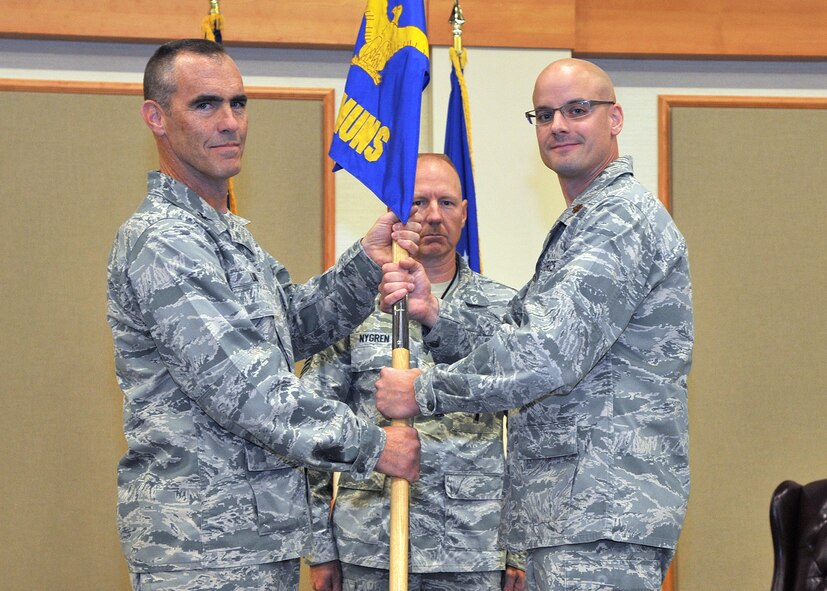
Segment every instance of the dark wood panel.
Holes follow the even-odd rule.
[[[27,0],[5,0],[0,27],[0,36],[131,41],[165,41],[170,39],[201,36],[201,22],[209,10],[209,1],[195,0],[169,2],[165,0],[113,0],[105,3],[94,0],[42,0],[34,3]],[[225,22],[224,41],[229,44],[335,47],[345,47],[353,45],[365,4],[364,0],[313,0],[313,2],[247,2],[227,1],[220,3]]]
[[[827,56],[827,4],[822,0],[788,0],[782,3],[769,0],[616,0],[612,2],[601,0],[577,0],[575,53],[584,56],[663,56],[758,57],[782,58]]]
[[[621,56],[753,58],[827,58],[827,2],[816,0],[683,0],[516,0],[495,4],[485,0],[463,0],[462,5],[466,20],[463,41],[467,46],[568,49],[581,56]],[[201,22],[210,7],[208,1],[166,2],[162,0],[113,0],[103,3],[92,0],[76,0],[70,3],[59,0],[5,0],[0,36],[13,37],[145,41],[158,41],[200,35]],[[343,48],[352,47],[365,5],[365,0],[315,0],[311,2],[245,2],[226,0],[221,4],[226,23],[225,42],[229,45],[252,45]],[[432,45],[449,45],[452,41],[448,20],[454,0],[427,0],[428,27]]]
[[[575,9],[577,0],[515,0],[495,4],[487,0],[461,0],[465,23],[462,38],[463,44],[470,46],[571,49],[575,41]],[[452,12],[453,0],[430,0],[428,4],[428,27],[429,39],[433,45],[451,45],[453,40],[448,20]]]

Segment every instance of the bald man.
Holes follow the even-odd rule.
[[[420,418],[414,423],[421,440],[421,479],[410,486],[410,551],[408,587],[411,591],[523,591],[524,556],[506,553],[498,544],[498,529],[503,506],[505,456],[502,441],[504,413],[485,413],[478,409],[467,412]],[[378,474],[358,482],[344,474],[340,480],[335,508],[330,516],[332,493],[330,473],[310,471],[313,549],[307,557],[314,591],[388,590],[390,480]],[[516,291],[474,272],[455,250],[468,214],[459,177],[451,160],[443,154],[425,153],[418,156],[413,203],[422,216],[420,247],[416,255],[430,281],[432,291],[445,305],[472,309],[481,325],[502,316]],[[302,382],[322,394],[344,402],[369,423],[386,424],[373,403],[374,385],[380,369],[391,365],[391,316],[378,310],[349,336],[310,358],[303,368]],[[429,367],[433,362],[421,348],[419,325],[410,325],[411,359],[413,367]]]
[[[631,157],[619,157],[618,138],[623,126],[623,112],[607,74],[591,62],[568,59],[552,63],[538,76],[527,121],[535,125],[541,160],[557,174],[568,207],[551,228],[531,281],[519,292],[493,336],[476,334],[467,320],[429,295],[424,274],[415,261],[390,266],[380,291],[384,307],[409,291],[409,314],[428,328],[423,342],[438,364],[424,373],[420,370],[383,370],[377,385],[377,408],[388,417],[401,418],[483,408],[491,413],[509,408],[508,491],[502,530],[508,550],[527,550],[526,588],[532,590],[659,590],[677,543],[685,513],[689,489],[687,409],[687,381],[693,343],[691,292],[686,243],[665,208],[634,178]]]

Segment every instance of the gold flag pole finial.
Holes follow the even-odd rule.
[[[462,43],[461,39],[462,33],[462,27],[465,22],[459,0],[454,0],[454,4],[451,16],[448,21],[452,25],[452,29],[454,48],[458,55],[462,53]]]
[[[204,34],[204,38],[222,44],[222,31],[224,27],[223,17],[220,11],[219,0],[210,0],[210,9],[208,15],[203,18],[202,25],[202,31]]]

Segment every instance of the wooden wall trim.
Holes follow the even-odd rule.
[[[666,207],[671,210],[671,180],[670,175],[671,149],[671,109],[679,107],[744,108],[799,109],[827,109],[827,98],[815,97],[778,97],[756,96],[711,96],[689,95],[659,95],[658,100],[658,195]]]
[[[41,0],[33,4],[30,0],[5,0],[4,17],[0,22],[0,36],[14,37],[147,42],[159,43],[170,39],[201,36],[201,22],[209,8],[208,0],[190,0],[183,2],[114,0],[104,3],[94,0]],[[220,4],[225,20],[224,42],[228,45],[249,45],[328,48],[352,48],[366,5],[365,0],[314,0],[310,2],[239,2],[227,0]],[[462,5],[467,21],[462,41],[469,46],[554,48],[570,48],[574,46],[575,0],[515,0],[499,5],[493,11],[489,0],[463,0]],[[430,42],[437,45],[452,45],[451,27],[448,22],[454,0],[425,0]]]
[[[95,0],[42,0],[34,3],[29,0],[5,0],[0,27],[0,36],[40,38],[158,43],[177,38],[201,37],[201,23],[210,6],[207,0],[168,1],[164,0],[112,0],[106,3]],[[228,45],[311,46],[321,48],[352,47],[365,6],[365,0],[314,0],[310,2],[240,2],[229,0],[220,3],[225,20],[224,42]]]
[[[665,576],[661,591],[677,591],[677,580],[676,573],[677,567],[676,562],[677,561],[673,560]]]
[[[335,247],[335,232],[336,222],[335,195],[334,162],[329,155],[334,130],[335,112],[335,94],[333,89],[328,89],[322,97],[323,117],[323,154],[322,167],[323,189],[323,269],[327,269],[333,266],[336,260]]]
[[[575,17],[577,0],[512,0],[500,3],[493,3],[489,0],[460,0],[466,22],[463,29],[462,42],[465,47],[501,47],[571,49],[575,47]],[[429,0],[428,5],[428,34],[431,45],[453,45],[452,31],[448,21],[452,11],[453,0]]]
[[[303,100],[320,101],[322,105],[322,140],[323,154],[321,175],[323,191],[322,215],[323,219],[322,268],[327,269],[335,263],[335,182],[333,170],[333,163],[328,154],[332,139],[335,109],[334,100],[334,90],[329,88],[267,87],[244,87],[248,97],[275,100]],[[115,83],[50,80],[0,79],[0,91],[129,95],[142,95],[142,83]]]
[[[488,0],[462,0],[466,20],[462,42],[467,46],[562,49],[583,57],[691,57],[773,59],[827,59],[827,3],[822,0],[727,0],[624,0],[613,2],[598,0],[514,0],[493,4]],[[157,43],[171,39],[200,36],[201,21],[210,8],[207,0],[166,1],[162,0],[111,0],[103,3],[96,0],[5,0],[0,29],[0,37],[17,37]],[[245,2],[225,0],[221,4],[226,24],[224,40],[227,45],[332,48],[352,48],[366,4],[366,0],[314,0],[310,2]],[[453,0],[425,0],[431,44],[450,45],[452,41],[449,21]]]
[[[638,0],[632,2],[606,2],[602,0],[577,0],[576,42],[573,53],[582,56],[694,57],[735,58],[824,58],[827,54],[827,4],[822,0],[787,0],[782,3],[771,0],[729,0],[725,2],[710,0]]]
[[[142,95],[142,83],[136,83],[96,82],[52,80],[4,79],[0,78],[0,91],[25,92],[72,93],[121,95]]]

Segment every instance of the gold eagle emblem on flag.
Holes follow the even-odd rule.
[[[362,68],[372,79],[375,85],[380,85],[382,77],[381,73],[384,69],[387,62],[395,53],[410,45],[428,57],[428,40],[426,35],[420,28],[413,26],[399,27],[398,23],[404,7],[398,4],[392,8],[393,20],[388,19],[388,0],[368,0],[365,15],[365,42],[356,56],[352,57],[352,64]]]

